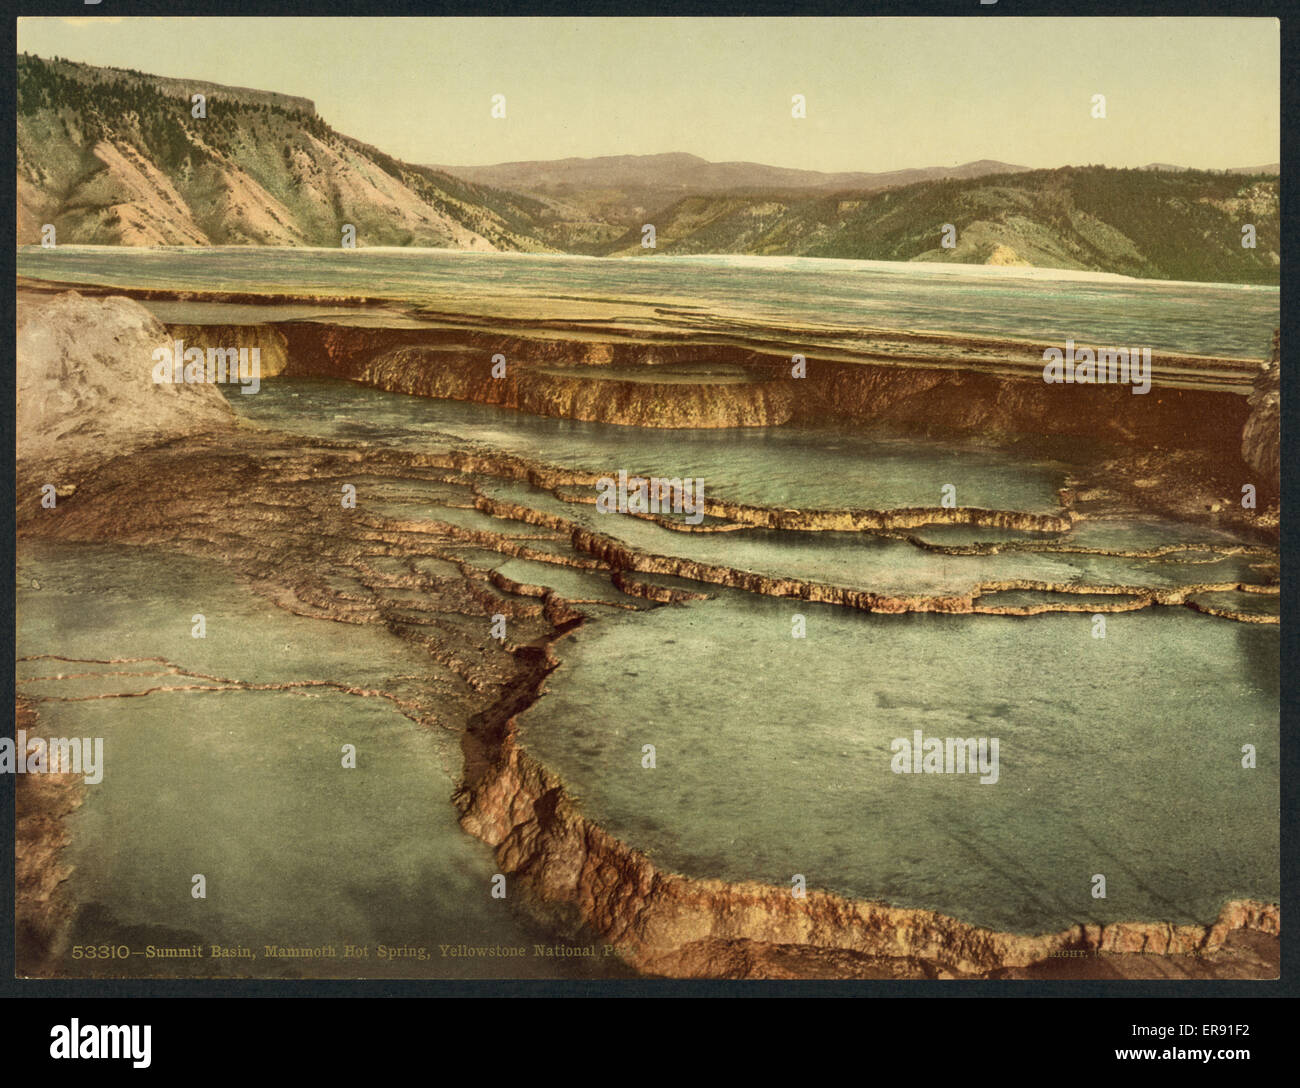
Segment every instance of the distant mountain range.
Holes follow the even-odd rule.
[[[674,198],[688,193],[745,189],[875,189],[949,177],[965,178],[1020,171],[1028,168],[986,160],[955,167],[935,167],[876,173],[854,172],[830,173],[745,162],[712,162],[686,152],[521,162],[475,167],[438,166],[434,169],[495,187],[562,196],[585,190],[647,188],[670,192]]]
[[[826,173],[743,162],[716,163],[684,153],[444,167],[407,164],[329,127],[308,99],[22,55],[18,59],[17,172],[19,244],[39,242],[43,224],[54,224],[58,241],[126,245],[339,245],[344,224],[355,226],[358,246],[399,245],[616,255],[730,253],[1015,264],[1087,269],[1161,278],[1277,283],[1279,186],[1277,165],[1213,173],[1157,163],[1134,171],[1082,166],[1040,171],[992,160],[881,173]],[[1243,224],[1255,227],[1258,247],[1245,250],[1239,242]],[[206,117],[191,116],[190,94],[206,95]],[[655,225],[656,249],[642,248],[642,225]]]
[[[870,190],[950,177],[964,178],[1017,171],[1027,168],[987,160],[951,168],[937,167],[877,173],[855,172],[833,173],[778,167],[748,162],[712,162],[686,152],[506,163],[479,167],[438,166],[434,168],[477,183],[556,200],[600,215],[610,221],[631,225],[633,220],[688,195],[743,190]]]
[[[1280,265],[1278,178],[1188,171],[1119,170],[1102,167],[1068,167],[929,182],[871,192],[780,194],[719,193],[685,197],[652,215],[658,254],[725,253],[1032,266],[1107,271],[1140,277],[1276,284]],[[641,228],[633,227],[604,248],[607,255],[643,255]],[[1242,225],[1254,226],[1256,248],[1242,247]]]
[[[557,248],[599,254],[629,227],[640,227],[647,216],[687,196],[731,192],[867,191],[945,178],[967,178],[1019,171],[1027,168],[987,160],[958,166],[900,170],[882,173],[850,172],[830,173],[745,162],[712,162],[686,152],[517,162],[478,167],[438,166],[432,168],[470,181],[533,196],[545,202],[548,210],[541,232]]]

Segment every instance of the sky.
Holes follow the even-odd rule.
[[[821,171],[879,171],[992,159],[1035,168],[1094,163],[1131,167],[1157,162],[1211,169],[1261,165],[1279,160],[1279,25],[1276,19],[1225,18],[1075,19],[1049,18],[470,18],[19,18],[18,51],[309,97],[330,126],[410,163],[479,165],[506,161],[686,151],[714,161],[749,161]],[[491,117],[492,95],[505,95],[505,118]],[[806,100],[806,118],[790,116],[795,94]],[[1092,117],[1096,94],[1105,95],[1106,118]]]

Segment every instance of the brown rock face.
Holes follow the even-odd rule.
[[[723,384],[609,379],[594,367],[589,377],[555,373],[535,368],[506,366],[504,377],[494,377],[481,357],[465,359],[462,351],[407,347],[382,353],[361,369],[360,380],[383,389],[426,396],[494,404],[539,415],[569,419],[652,427],[701,429],[777,425],[791,420],[795,396],[788,384],[760,381]]]
[[[16,774],[15,883],[15,942],[20,971],[29,975],[46,973],[61,929],[66,925],[72,909],[64,884],[72,869],[61,861],[62,851],[69,839],[64,820],[82,804],[85,787],[79,774],[68,773]],[[15,728],[34,735],[38,728],[38,716],[29,702],[20,697],[16,703]]]
[[[1179,374],[1182,384],[1156,386],[1142,396],[1123,385],[1048,385],[1041,380],[1041,361],[1032,344],[897,333],[866,350],[829,347],[822,352],[790,340],[790,351],[806,353],[806,376],[792,376],[791,355],[769,344],[694,334],[655,339],[613,330],[595,332],[569,325],[524,330],[513,324],[415,328],[288,321],[273,326],[285,344],[287,376],[343,378],[398,392],[502,405],[536,414],[618,424],[660,427],[776,426],[786,423],[868,422],[897,424],[926,433],[972,433],[984,436],[1082,436],[1141,446],[1209,450],[1237,462],[1242,429],[1250,409],[1245,395],[1255,365],[1248,360],[1153,355],[1153,374]],[[669,373],[673,367],[702,364],[734,368],[740,380],[692,380]],[[225,326],[176,326],[199,342],[236,334]],[[492,376],[497,356],[505,358],[505,377]],[[1198,374],[1222,388],[1194,387]]]
[[[1250,411],[1242,433],[1242,458],[1259,476],[1260,491],[1266,489],[1271,496],[1277,496],[1280,485],[1280,353],[1279,338],[1275,333],[1272,357],[1261,369],[1249,399]]]
[[[186,325],[168,323],[167,328],[169,338],[181,340],[188,346],[258,349],[261,378],[274,377],[285,372],[288,366],[288,344],[283,334],[273,325]]]

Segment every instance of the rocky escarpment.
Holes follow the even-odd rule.
[[[597,337],[559,329],[527,335],[513,329],[376,327],[366,324],[287,321],[274,326],[286,341],[286,376],[343,378],[398,392],[500,405],[540,415],[638,426],[703,428],[844,422],[897,425],[921,433],[978,435],[986,439],[1059,436],[1083,437],[1130,445],[1212,451],[1221,462],[1240,464],[1241,433],[1250,409],[1245,396],[1228,389],[1248,389],[1250,362],[1170,355],[1153,357],[1152,368],[1186,382],[1135,396],[1127,385],[1049,385],[1041,379],[1041,350],[1030,344],[892,333],[864,356],[831,347],[820,353],[804,346],[803,377],[794,377],[790,353],[704,337],[646,339],[610,335]],[[740,369],[748,381],[690,381],[668,369],[705,362]],[[183,327],[199,342],[205,342],[202,328]],[[237,336],[237,328],[222,327],[213,337]],[[635,369],[635,381],[616,373]]]
[[[1260,481],[1273,496],[1277,495],[1280,484],[1280,337],[1275,333],[1270,360],[1261,368],[1249,399],[1250,414],[1246,421],[1242,436],[1242,457],[1259,476]]]
[[[492,251],[496,249],[545,251],[548,247],[532,235],[531,214],[541,203],[404,163],[330,128],[308,99],[23,55],[17,59],[17,233],[20,243],[42,242],[45,227],[56,228],[58,243],[126,245],[244,245],[339,246],[343,228],[353,227],[358,245],[419,245]],[[193,117],[189,98],[197,92],[207,95],[205,115]]]
[[[261,378],[277,377],[286,372],[289,366],[288,342],[282,332],[271,324],[247,325],[193,325],[168,323],[166,327],[169,337],[181,341],[187,346],[213,347],[257,350]]]
[[[809,423],[824,411],[848,420],[887,420],[927,434],[955,433],[991,436],[1074,436],[1132,445],[1222,450],[1236,461],[1236,446],[1248,411],[1244,396],[1206,389],[1153,389],[1146,395],[1135,395],[1130,387],[1121,385],[1048,385],[1039,376],[1017,379],[965,370],[828,365],[814,370],[810,364],[810,379],[817,379],[796,418]]]
[[[1128,385],[1050,385],[1042,381],[1042,345],[1025,341],[890,330],[775,330],[757,339],[744,330],[711,334],[699,329],[650,332],[572,321],[465,319],[420,311],[412,318],[381,310],[358,321],[284,321],[249,325],[176,323],[170,330],[201,346],[262,346],[270,374],[363,381],[387,390],[496,404],[541,415],[638,426],[704,428],[793,424],[884,424],[916,433],[975,436],[983,441],[1041,443],[1057,437],[1094,439],[1115,445],[1117,457],[1146,456],[1145,476],[1167,474],[1171,488],[1186,493],[1240,495],[1240,485],[1259,473],[1243,456],[1243,439],[1259,364],[1251,360],[1153,352],[1151,392],[1136,396]],[[263,296],[133,289],[130,295],[150,299],[208,298],[248,304],[277,301]],[[1277,441],[1265,387],[1247,448],[1267,453],[1268,443]],[[684,367],[731,368],[742,380],[691,380],[680,373]]]
[[[534,367],[503,367],[499,378],[473,354],[466,360],[464,350],[408,347],[384,352],[362,367],[358,379],[378,388],[420,395],[496,405],[540,415],[593,422],[614,421],[628,425],[674,428],[719,428],[777,425],[791,421],[795,396],[789,384],[780,382],[706,383],[609,379],[595,368],[590,375],[558,374]]]
[[[1054,440],[1096,440],[1079,472],[1097,486],[1122,492],[1135,505],[1181,518],[1205,518],[1243,531],[1277,534],[1278,495],[1243,458],[1243,433],[1252,410],[1246,394],[1260,366],[1252,360],[1153,354],[1151,371],[1159,381],[1143,396],[1124,385],[1049,385],[1041,380],[1041,347],[1021,342],[895,331],[874,333],[853,347],[823,331],[815,349],[789,338],[783,350],[735,335],[634,335],[612,329],[598,333],[574,323],[454,322],[427,314],[430,324],[366,322],[290,321],[274,325],[287,344],[286,375],[363,381],[387,390],[494,404],[547,416],[652,427],[707,427],[829,424],[879,426],[939,437],[958,435],[993,444],[1023,445],[1049,453]],[[1252,427],[1250,449],[1277,442],[1276,418],[1263,403]],[[749,380],[689,381],[681,372],[704,365],[741,372]],[[1240,506],[1243,483],[1256,483],[1259,496],[1254,508]],[[803,377],[794,377],[791,358],[803,351]]]

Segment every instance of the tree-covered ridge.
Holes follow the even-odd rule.
[[[69,111],[83,119],[85,134],[92,139],[109,139],[126,127],[136,127],[145,139],[146,147],[165,165],[176,167],[189,160],[211,157],[206,147],[227,153],[232,149],[234,136],[243,129],[273,118],[288,122],[323,140],[333,135],[331,128],[311,111],[285,108],[276,104],[250,104],[237,97],[213,96],[222,108],[212,109],[203,121],[201,137],[186,124],[191,109],[189,99],[162,91],[143,73],[124,69],[127,76],[93,81],[70,77],[40,58],[24,55],[18,59],[17,110],[19,118],[35,116],[40,110]]]
[[[548,249],[529,232],[536,201],[460,181],[424,167],[411,166],[332,129],[303,99],[196,83],[206,97],[205,116],[194,117],[186,84],[126,70],[100,69],[22,55],[18,61],[19,241],[32,242],[42,223],[54,223],[62,240],[135,244],[277,244],[338,245],[343,224],[356,226],[359,245],[450,245],[462,248]]]
[[[1113,272],[1147,278],[1277,284],[1280,264],[1278,175],[1132,169],[1086,166],[927,182],[874,192],[810,195],[787,193],[731,193],[687,197],[653,215],[658,253],[737,252],[879,260],[1014,263]],[[627,231],[607,252],[633,254],[640,248],[641,231]],[[1254,227],[1256,247],[1242,247],[1243,226]]]

